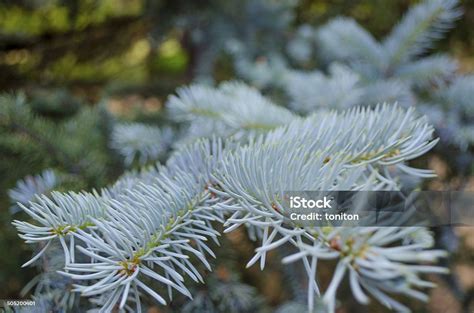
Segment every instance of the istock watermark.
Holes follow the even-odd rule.
[[[303,226],[314,226],[318,227],[327,226],[357,227],[362,226],[373,227],[394,226],[401,227],[424,226],[474,226],[474,192],[405,190],[403,191],[290,191],[284,193],[278,206],[282,215],[290,221]]]

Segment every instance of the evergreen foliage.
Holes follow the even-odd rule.
[[[381,41],[377,41],[374,37],[354,20],[346,17],[337,17],[318,28],[307,25],[300,26],[287,44],[286,50],[275,55],[273,51],[269,53],[269,60],[254,64],[254,71],[244,71],[253,65],[243,67],[236,63],[237,70],[244,78],[257,86],[282,90],[287,96],[286,101],[292,109],[304,114],[321,110],[344,109],[359,105],[372,107],[378,103],[397,103],[405,107],[416,106],[431,118],[439,136],[445,143],[442,154],[447,155],[452,147],[456,148],[460,156],[455,167],[461,172],[472,171],[468,164],[472,159],[471,148],[472,130],[470,126],[472,122],[464,110],[457,106],[472,107],[471,101],[466,100],[471,90],[468,83],[470,75],[461,76],[457,75],[459,65],[456,60],[445,54],[430,54],[430,50],[435,44],[454,24],[462,12],[456,0],[448,1],[426,0],[412,7],[398,24]],[[258,67],[259,76],[253,74]],[[267,77],[263,85],[261,77]],[[279,62],[271,62],[275,58]]]
[[[262,135],[247,133],[246,140],[242,141],[242,134],[225,139],[201,139],[196,143],[179,148],[166,163],[140,173],[126,175],[112,187],[98,192],[64,193],[52,192],[50,197],[40,196],[28,206],[20,205],[34,222],[14,221],[21,237],[28,243],[40,243],[43,247],[25,266],[37,261],[54,242],[59,241],[63,249],[65,265],[62,274],[78,282],[74,289],[106,311],[116,308],[141,311],[141,297],[145,294],[166,305],[163,287],[169,298],[173,298],[173,290],[192,297],[184,281],[184,276],[196,281],[204,281],[190,257],[211,270],[207,257],[215,254],[207,245],[207,240],[218,240],[214,222],[225,223],[227,233],[241,225],[253,228],[261,245],[247,266],[259,261],[263,270],[268,252],[284,244],[293,244],[300,251],[283,259],[287,263],[301,259],[309,277],[308,298],[310,311],[314,306],[314,296],[321,296],[330,311],[334,310],[336,289],[346,270],[350,273],[354,295],[359,302],[367,303],[367,297],[361,287],[388,306],[397,309],[402,308],[400,304],[388,296],[387,292],[400,292],[425,300],[424,295],[411,288],[429,285],[418,277],[418,273],[444,271],[436,266],[417,266],[405,264],[415,260],[434,261],[443,254],[422,243],[402,244],[403,256],[386,245],[408,238],[420,229],[389,228],[388,236],[383,236],[388,230],[376,229],[312,229],[294,224],[283,217],[282,193],[287,190],[323,190],[398,189],[397,179],[387,168],[394,165],[414,176],[430,176],[430,172],[409,168],[404,163],[430,150],[437,141],[432,139],[432,128],[412,110],[404,110],[396,106],[383,105],[372,109],[356,109],[340,113],[330,112],[323,117],[315,115],[304,118],[291,117],[292,121]],[[221,89],[213,90],[198,86],[186,90],[205,91],[205,98],[186,97],[185,93],[170,98],[170,110],[178,120],[191,113],[210,115],[217,122],[226,122],[226,116],[211,105],[197,111],[196,105],[208,104],[200,99],[216,99],[223,94],[251,96],[258,114],[259,103],[271,106],[258,92],[240,84],[224,84]],[[315,281],[317,261],[319,257],[340,259],[333,281],[324,293]],[[399,290],[388,281],[375,278],[381,274],[402,278],[406,287]],[[248,114],[232,115],[238,125],[245,125]],[[355,140],[360,134],[368,134],[363,140]],[[272,118],[281,118],[281,108]],[[339,240],[337,250],[333,246],[334,238]],[[274,111],[264,110],[268,117]],[[366,264],[373,257],[373,264]],[[174,111],[173,102],[179,109]]]
[[[180,4],[184,11],[161,27],[181,27],[196,53],[192,69],[195,82],[177,89],[165,102],[165,113],[172,126],[114,119],[104,106],[82,107],[73,100],[70,109],[57,113],[66,97],[62,91],[43,101],[33,101],[22,94],[0,96],[0,128],[10,135],[0,137],[0,147],[11,160],[19,155],[35,164],[38,172],[19,180],[9,193],[19,238],[33,247],[34,254],[22,267],[37,265],[42,273],[23,289],[39,303],[35,310],[76,311],[86,308],[99,312],[145,312],[151,304],[172,308],[180,303],[179,312],[266,312],[257,290],[235,275],[209,274],[219,261],[221,235],[243,230],[256,247],[246,267],[257,264],[263,272],[271,255],[278,255],[285,269],[298,264],[304,273],[304,295],[287,299],[275,312],[336,312],[338,291],[346,279],[354,299],[363,306],[374,300],[396,312],[409,312],[411,308],[401,303],[399,295],[427,302],[427,289],[436,286],[426,279],[426,274],[445,274],[449,271],[438,262],[448,254],[435,246],[434,236],[426,227],[310,227],[289,220],[283,199],[286,191],[297,190],[328,191],[383,190],[397,191],[435,175],[432,170],[414,167],[412,161],[449,142],[468,154],[474,142],[474,111],[470,95],[474,89],[473,76],[457,76],[457,63],[448,56],[427,53],[461,15],[456,1],[427,0],[413,7],[381,42],[350,18],[338,17],[318,28],[304,24],[286,44],[271,44],[291,27],[293,2],[245,1],[246,13],[236,9],[237,2],[218,2],[194,15],[194,5]],[[211,85],[215,65],[222,50],[231,57],[237,75],[250,84],[233,80]],[[322,262],[334,264],[327,287],[318,280]],[[152,33],[155,37],[162,29],[154,24]],[[124,165],[129,169],[115,180]],[[206,23],[209,16],[221,16]],[[273,19],[278,25],[267,25]]]

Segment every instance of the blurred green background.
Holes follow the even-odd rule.
[[[39,1],[38,0],[0,1],[0,91],[41,86],[46,87],[58,86],[72,88],[79,92],[87,89],[87,96],[96,96],[105,87],[120,85],[120,88],[140,85],[143,93],[147,86],[169,86],[186,80],[192,56],[184,41],[186,35],[171,27],[166,27],[170,16],[185,12],[189,5],[184,1],[106,0],[101,1],[85,0]],[[355,1],[346,0],[326,1],[302,0],[298,6],[295,23],[299,24],[303,22],[318,25],[337,15],[352,16],[378,38],[387,33],[409,7],[418,1],[411,0],[389,1],[377,0]],[[474,48],[474,2],[465,0],[460,2],[466,13],[445,39],[438,44],[438,49],[450,52],[461,61],[463,69],[472,70],[474,66],[473,52]],[[204,7],[213,1],[198,1],[196,7]],[[149,31],[162,32],[152,38]],[[156,37],[164,38],[158,43]]]

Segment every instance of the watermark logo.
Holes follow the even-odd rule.
[[[470,192],[446,191],[432,191],[408,190],[403,191],[293,191],[285,192],[279,205],[282,209],[282,215],[291,221],[299,225],[320,227],[325,226],[367,226],[371,227],[394,226],[398,227],[455,225],[460,226],[474,226],[474,193]]]

